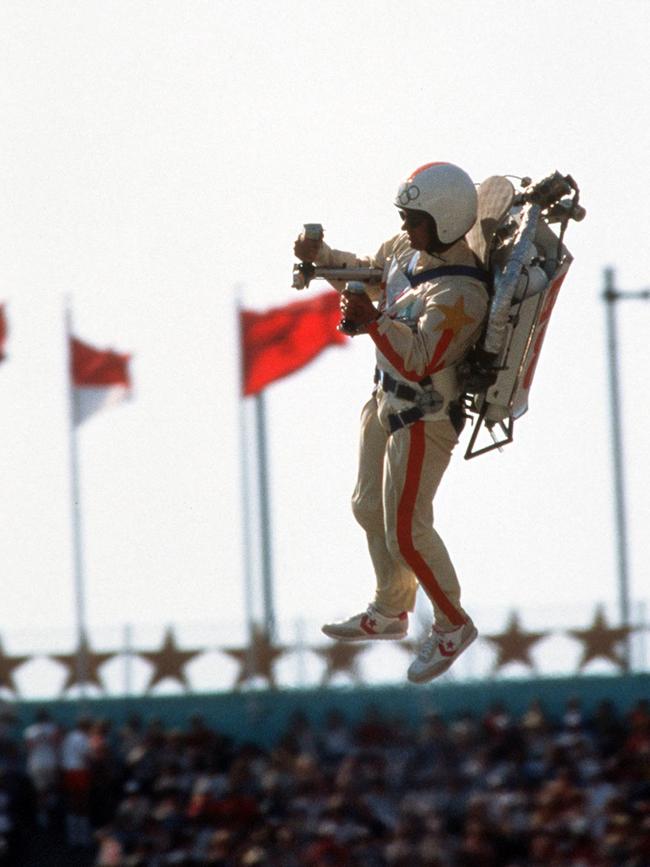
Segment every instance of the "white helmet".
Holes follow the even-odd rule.
[[[423,211],[429,214],[435,221],[440,242],[449,244],[463,237],[477,219],[477,193],[473,182],[466,172],[453,164],[442,162],[432,162],[424,165],[415,170],[399,188],[395,202],[397,208]]]

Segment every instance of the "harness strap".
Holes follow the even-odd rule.
[[[424,271],[414,276],[410,264],[404,272],[412,288],[434,278],[446,276],[467,276],[489,285],[490,281],[490,274],[485,270],[471,266],[455,265],[442,266]]]
[[[388,421],[391,434],[401,429],[411,425],[420,420],[424,416],[424,412],[418,407],[413,407],[400,412],[393,413],[388,416]]]
[[[387,420],[389,424],[391,434],[420,420],[428,413],[432,411],[432,406],[423,407],[422,402],[426,397],[435,398],[440,401],[437,408],[441,409],[444,404],[443,396],[432,390],[434,381],[430,375],[420,380],[419,385],[425,390],[424,394],[397,380],[385,371],[375,368],[374,383],[379,383],[384,391],[393,394],[398,398],[416,404],[404,410],[389,414]]]
[[[402,411],[389,414],[387,419],[392,433],[420,421],[427,413],[418,403],[424,396],[408,385],[398,381],[388,373],[378,368],[375,371],[374,381],[381,384],[383,390],[393,394],[398,398],[417,404]],[[417,253],[403,273],[413,288],[431,279],[446,276],[465,276],[479,281],[489,286],[491,279],[489,272],[476,267],[460,265],[447,265],[427,270],[415,275],[413,271],[417,258]],[[434,379],[428,375],[417,384],[430,395],[434,387]],[[458,434],[462,428],[463,422],[455,417],[452,422]],[[457,407],[449,400],[446,412],[451,417]],[[433,392],[442,401],[442,396]]]
[[[383,391],[393,393],[397,398],[413,402],[420,398],[421,394],[411,387],[397,380],[385,371],[375,368],[374,382],[381,384]],[[420,380],[419,385],[424,388],[428,388],[432,383],[431,375]]]

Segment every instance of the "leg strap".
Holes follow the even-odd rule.
[[[401,412],[391,414],[388,416],[388,420],[391,434],[416,422],[422,419],[424,412],[418,407],[413,407]]]

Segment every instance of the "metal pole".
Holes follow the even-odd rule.
[[[242,535],[244,579],[244,605],[249,639],[253,637],[255,619],[254,604],[252,557],[252,544],[250,490],[250,476],[247,446],[246,403],[242,396],[239,403],[240,451],[241,492],[242,502]]]
[[[620,295],[615,288],[614,270],[608,267],[604,272],[605,287],[603,295],[606,305],[607,340],[609,355],[609,369],[612,451],[615,495],[615,511],[617,534],[618,573],[619,583],[619,603],[621,626],[630,627],[630,611],[627,545],[627,527],[625,503],[625,487],[619,380],[618,369],[617,326],[615,305]],[[630,638],[628,634],[623,641],[623,659],[625,672],[630,670]]]
[[[638,604],[638,624],[639,630],[637,648],[637,666],[638,670],[645,671],[647,666],[646,641],[646,631],[648,627],[647,620],[647,606],[645,600],[641,600]]]
[[[264,607],[264,620],[266,633],[271,641],[275,636],[275,620],[273,596],[272,556],[271,535],[270,507],[266,431],[266,417],[264,397],[263,391],[254,396],[255,405],[258,458],[258,475],[260,510],[261,551],[262,569],[262,584]]]
[[[124,627],[123,641],[124,645],[124,693],[128,698],[132,693],[132,671],[133,649],[132,628],[131,624],[126,624]]]
[[[82,542],[82,537],[77,435],[77,427],[74,408],[74,389],[71,342],[72,336],[72,317],[69,304],[66,304],[65,313],[67,368],[66,373],[68,385],[69,411],[69,446],[70,464],[73,558],[76,626],[78,655],[77,660],[77,681],[79,685],[81,698],[85,697],[85,687],[88,679],[87,662],[84,650],[86,644],[84,570]]]
[[[240,472],[242,517],[242,533],[244,584],[244,607],[250,646],[252,646],[255,622],[255,611],[252,554],[252,524],[250,490],[250,476],[248,442],[247,411],[247,402],[244,396],[244,357],[241,292],[242,286],[238,284],[235,286],[237,327],[240,338],[240,384],[239,417]]]
[[[296,639],[295,643],[297,651],[297,663],[296,670],[298,687],[304,687],[307,680],[307,675],[305,663],[305,651],[306,647],[305,636],[305,622],[303,618],[295,620],[295,633]]]

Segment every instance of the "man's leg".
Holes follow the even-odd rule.
[[[395,557],[387,545],[383,499],[383,479],[386,448],[390,438],[379,423],[374,396],[364,407],[361,417],[361,427],[358,476],[352,499],[353,512],[358,522],[366,532],[368,547],[376,578],[375,607],[386,616],[414,610],[417,582],[412,570],[400,555]]]
[[[396,558],[389,552],[386,542],[383,504],[382,499],[382,478],[387,435],[377,420],[376,403],[374,397],[364,407],[361,418],[360,456],[358,477],[352,499],[353,511],[357,520],[366,532],[368,547],[376,578],[375,598],[366,611],[352,616],[345,620],[325,624],[321,630],[331,638],[344,641],[381,640],[393,640],[403,638],[408,632],[408,612],[414,609],[417,582],[412,572],[400,558]]]
[[[433,526],[433,499],[457,441],[457,437],[450,422],[444,420],[437,422],[420,422],[396,432],[390,437],[387,445],[383,487],[387,542],[390,550],[395,558],[401,558],[414,573],[433,605],[436,625],[443,630],[450,630],[462,625],[467,617],[460,604],[460,588],[456,573],[444,543]]]

